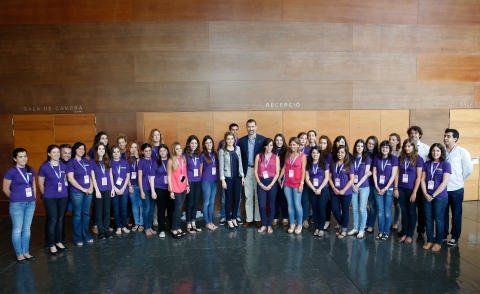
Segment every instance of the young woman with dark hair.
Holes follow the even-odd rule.
[[[202,141],[202,152],[200,156],[200,167],[203,197],[203,212],[206,228],[210,230],[214,230],[218,228],[217,226],[213,224],[213,217],[214,205],[217,192],[218,178],[218,174],[217,170],[218,166],[218,155],[215,149],[213,138],[207,134]]]
[[[128,186],[130,179],[130,166],[128,161],[122,157],[121,148],[118,146],[112,146],[112,160],[110,161],[113,178],[112,185],[114,196],[112,199],[113,214],[116,225],[116,234],[119,235],[122,233],[128,233],[131,231],[127,229],[127,207],[129,195]]]
[[[372,175],[368,179],[370,190],[368,199],[369,205],[367,212],[367,224],[366,233],[373,233],[375,224],[377,219],[377,212],[375,198],[375,187]],[[375,159],[379,152],[379,146],[377,137],[373,136],[369,136],[366,141],[366,147],[369,158],[370,156],[371,162],[370,171],[373,172],[373,163]]]
[[[333,160],[332,153],[332,143],[328,136],[322,134],[319,138],[319,142],[318,146],[319,146],[321,151],[321,155],[325,160],[325,162],[329,165],[331,164]],[[331,207],[330,196],[327,201],[325,211],[326,219],[324,227],[325,231],[330,225],[332,212],[331,214]]]
[[[395,157],[399,158],[401,153],[402,147],[400,135],[399,136],[397,133],[393,133],[389,135],[389,140],[391,148],[392,155],[397,156]],[[394,210],[392,223],[391,230],[393,231],[397,231],[402,213],[401,212],[401,208],[398,199],[398,197],[394,197]],[[398,232],[402,234],[404,233],[402,232]]]
[[[93,144],[92,146],[87,153],[86,156],[89,160],[94,158],[95,150],[96,145],[99,143],[103,143],[108,149],[108,136],[105,132],[101,131],[103,132],[99,132],[95,135]]]
[[[287,200],[284,193],[283,187],[278,184],[276,197],[275,202],[275,210],[274,219],[271,225],[276,225],[278,221],[280,214],[280,208],[282,213],[282,222],[284,226],[288,225],[288,205]],[[282,169],[285,163],[285,156],[287,152],[287,148],[285,138],[282,134],[276,134],[274,138],[274,146],[273,151],[278,158],[280,162],[280,169]]]
[[[148,143],[144,143],[141,148],[142,148],[143,158],[139,161],[138,166],[138,179],[140,195],[142,204],[143,214],[143,218],[145,233],[148,236],[150,236],[157,233],[152,229],[155,200],[156,199],[152,198],[150,181],[150,174],[153,168],[153,161],[151,157],[152,151],[151,145]]]
[[[187,205],[186,208],[186,213],[187,231],[191,234],[195,234],[202,231],[200,227],[196,227],[196,219],[197,209],[202,187],[201,177],[200,160],[200,152],[199,139],[195,135],[191,135],[187,138],[184,156],[187,162],[187,166],[186,166],[188,175],[190,192],[186,196]]]

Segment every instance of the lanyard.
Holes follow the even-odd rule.
[[[104,177],[105,175],[105,167],[102,160],[101,162],[100,160],[99,164],[103,174]]]
[[[197,157],[195,157],[195,156],[192,152],[193,157],[192,155],[192,160],[196,169],[197,166]]]
[[[181,166],[180,163],[178,159],[178,157],[176,157],[176,159],[177,163],[180,168],[180,172],[183,176],[183,159],[182,162]]]
[[[118,171],[117,172],[118,176],[120,177],[121,165],[119,160],[118,165],[119,166],[114,168]],[[112,161],[112,166],[114,165],[113,162],[115,162],[116,161]]]
[[[60,181],[61,177],[61,173],[60,162],[58,165],[59,171],[58,175],[54,168],[52,164],[49,162],[50,166],[51,166],[55,173],[55,174]]]
[[[357,163],[357,159],[354,160],[354,169],[356,175],[358,168],[360,165],[362,158],[362,157],[357,158],[359,159]]]
[[[77,160],[77,161],[82,168],[84,169],[85,173],[85,175],[88,175],[86,167],[83,163],[83,161],[82,163],[83,159],[79,160],[81,161]]]
[[[434,175],[440,164],[440,161],[435,168],[434,170],[433,167],[435,165],[432,161],[432,164],[430,168],[431,174],[431,179],[433,182]]]
[[[385,164],[383,164],[383,160],[382,158],[381,164],[382,170],[382,172],[383,174],[388,163],[388,158],[385,162]]]
[[[293,168],[294,163],[298,156],[298,153],[297,153],[294,159],[293,160],[292,162],[291,156],[289,159],[290,161],[290,166],[292,170]]]
[[[407,172],[407,170],[410,164],[410,160],[405,160],[404,164],[405,170],[405,175]]]
[[[132,170],[135,171],[136,169],[136,158],[134,157],[132,155],[131,159],[133,157],[133,161],[131,162],[133,162],[132,166]]]
[[[17,165],[16,167],[17,169],[25,181],[28,186],[30,186],[29,179],[30,181],[30,178],[27,171],[26,176],[26,178],[24,175],[18,167]]]
[[[279,155],[279,151],[281,150],[277,149],[276,152],[277,157]]]
[[[214,166],[215,166],[215,156],[214,158],[213,154],[209,153],[209,155],[211,159]]]
[[[312,168],[314,175],[316,175],[318,170],[318,162],[317,164],[313,164]]]
[[[268,160],[267,162],[266,157],[265,155],[264,157],[264,165],[266,170],[271,159],[273,154],[271,154],[269,159]]]
[[[335,170],[337,175],[336,175],[338,179],[340,173],[342,170],[344,166],[344,164],[341,165],[339,169],[337,168],[339,167],[338,164],[337,162],[336,165]]]
[[[162,165],[165,171],[166,173],[167,171],[165,164],[163,159],[162,161]]]

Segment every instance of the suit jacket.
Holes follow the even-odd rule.
[[[248,135],[241,138],[240,139],[238,145],[240,147],[242,156],[242,162],[244,173],[245,177],[246,176],[248,167]],[[254,159],[257,154],[261,152],[263,148],[263,144],[266,138],[260,134],[256,134],[255,144],[254,149]]]

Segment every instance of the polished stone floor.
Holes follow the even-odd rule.
[[[410,245],[398,244],[394,235],[387,241],[375,241],[373,235],[369,235],[362,241],[350,236],[344,240],[337,239],[332,228],[323,238],[313,237],[312,229],[303,231],[300,235],[288,235],[284,226],[276,226],[273,234],[259,234],[254,228],[242,228],[233,232],[221,226],[214,232],[204,231],[194,236],[189,235],[177,240],[168,235],[164,240],[156,236],[148,237],[141,233],[132,233],[74,248],[71,239],[71,218],[67,219],[67,240],[68,252],[55,256],[48,255],[44,250],[44,217],[34,217],[30,253],[36,257],[35,261],[25,264],[16,263],[10,239],[11,223],[9,218],[0,218],[0,293],[425,293],[480,293],[480,202],[465,202],[464,207],[463,233],[458,247],[448,248],[444,242],[440,253],[428,252],[422,249],[422,242],[418,241]]]

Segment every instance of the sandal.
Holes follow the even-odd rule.
[[[407,238],[406,236],[402,236],[401,238],[397,239],[397,242],[401,243],[405,243],[405,242]]]
[[[380,232],[376,237],[375,235],[375,239],[377,240],[381,240],[383,236]]]
[[[338,235],[339,240],[340,239],[344,239],[347,235],[347,232],[343,231]]]
[[[336,236],[338,236],[342,233],[342,229],[336,228],[336,233],[335,231]]]
[[[216,229],[212,223],[208,224],[206,226],[207,229],[212,231]]]
[[[258,228],[258,233],[262,233],[266,231],[268,229],[264,226],[262,226],[259,230]]]
[[[136,231],[137,231],[139,227],[140,226],[137,225],[133,226],[131,230],[135,232]]]
[[[404,240],[404,244],[409,245],[413,242],[413,239],[411,237],[407,237],[405,241]]]
[[[180,237],[182,236],[180,235],[179,237],[179,235],[177,231],[173,231],[172,229],[171,233],[173,238],[178,239]]]
[[[267,233],[271,234],[272,232],[273,234],[273,229],[270,225],[267,230]]]
[[[374,229],[372,228],[368,228],[367,226],[366,233],[370,234],[373,233]]]
[[[435,244],[431,249],[432,252],[436,252],[440,251],[441,247],[441,245],[437,244]]]
[[[192,227],[188,228],[187,226],[187,231],[191,234],[196,234],[196,229],[195,229]]]
[[[389,237],[389,235],[387,234],[383,234],[382,238],[380,239],[383,241],[387,241]]]
[[[151,234],[153,235],[157,233],[157,232],[152,229],[150,229]]]
[[[197,228],[196,226],[192,226],[192,230],[193,229],[197,232],[201,232],[202,231],[201,228]]]
[[[145,230],[145,234],[148,236],[151,236],[152,234],[151,230],[149,229],[147,230]]]
[[[143,225],[139,225],[138,230],[140,232],[144,231],[144,226]]]

